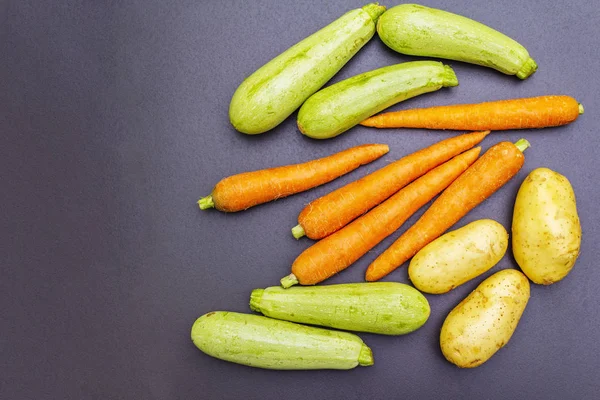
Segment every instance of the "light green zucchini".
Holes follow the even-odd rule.
[[[355,76],[332,85],[312,95],[300,108],[297,121],[299,130],[305,135],[317,139],[325,139],[337,136],[369,117],[397,103],[424,93],[432,92],[444,87],[457,86],[458,82],[455,73],[450,67],[439,62],[431,61],[415,61],[385,67]]]
[[[374,36],[376,19],[385,11],[385,7],[371,3],[361,8],[351,10],[332,23],[296,44],[267,63],[252,74],[237,88],[230,103],[229,114],[231,123],[238,131],[248,134],[258,134],[270,130],[282,122],[308,98],[328,81]]]
[[[515,75],[521,79],[525,79],[536,71],[537,65],[523,46],[509,37],[485,25],[465,17],[441,10],[414,4],[403,4],[391,8],[380,17],[377,26],[378,35],[387,46],[400,53],[411,55],[442,58],[456,60],[493,68],[508,75]]]
[[[260,312],[269,317],[308,324],[319,325],[341,329],[391,335],[402,335],[420,328],[427,320],[430,314],[429,302],[419,291],[405,284],[390,282],[378,282],[376,283],[362,283],[321,286],[292,287],[286,290],[279,286],[262,289],[256,289],[251,293],[250,306],[252,310]]]
[[[197,319],[192,327],[191,334],[192,341],[203,352],[214,357],[239,364],[268,369],[294,370],[305,369],[351,369],[357,366],[368,366],[374,364],[371,350],[358,336],[345,332],[327,330],[269,318],[261,316],[231,312],[218,311],[206,314]]]

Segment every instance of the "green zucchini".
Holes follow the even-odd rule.
[[[300,108],[297,121],[299,130],[305,135],[317,139],[327,139],[338,135],[353,127],[365,119],[397,103],[421,94],[435,91],[443,87],[457,86],[458,82],[455,73],[450,67],[439,62],[431,61],[413,61],[389,66],[364,73],[336,83],[312,95]]]
[[[308,98],[328,81],[374,36],[376,19],[385,11],[385,7],[371,3],[359,9],[351,10],[332,23],[306,38],[273,59],[253,73],[237,88],[230,103],[229,114],[231,123],[238,131],[248,134],[258,134],[270,130],[282,122]]]
[[[374,364],[371,350],[358,336],[346,332],[334,331],[287,322],[256,315],[218,311],[206,314],[197,319],[192,327],[191,336],[193,343],[204,353],[217,358],[244,365],[268,369],[294,370],[303,369],[351,369],[359,365],[368,366]]]
[[[404,284],[391,282],[379,282],[375,283],[362,283],[321,286],[292,287],[286,290],[279,286],[262,289],[256,289],[251,293],[250,308],[269,317],[296,322],[330,327],[340,329],[391,335],[402,335],[420,328],[427,320],[430,314],[430,308],[427,299],[418,291],[412,287]]]
[[[403,4],[391,8],[380,17],[377,26],[378,35],[387,46],[400,53],[411,55],[443,58],[461,61],[493,68],[508,75],[515,75],[521,79],[525,79],[536,71],[537,65],[523,46],[509,37],[485,25],[468,18],[438,9],[430,8],[414,4]]]

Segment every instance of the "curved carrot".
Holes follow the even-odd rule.
[[[476,104],[463,104],[404,110],[379,114],[363,121],[361,125],[380,128],[414,128],[464,130],[499,130],[541,128],[564,125],[574,121],[584,112],[583,106],[570,96],[558,95],[495,101]]]
[[[300,212],[298,219],[298,225],[292,229],[293,236],[297,239],[305,235],[312,239],[320,239],[338,230],[356,218],[380,203],[406,185],[433,168],[480,143],[490,131],[465,134],[447,139],[411,154],[384,167],[364,177],[311,202]]]
[[[443,190],[472,164],[479,155],[481,148],[477,147],[470,150],[433,169],[398,192],[381,204],[338,231],[318,242],[303,252],[294,262],[292,266],[292,273],[281,280],[282,285],[286,288],[294,284],[310,285],[318,283],[345,269],[365,254],[380,242],[399,228],[415,212]]]
[[[410,258],[426,245],[437,238],[475,207],[486,199],[512,178],[520,169],[524,163],[524,156],[522,152],[530,145],[525,139],[521,139],[516,143],[502,142],[493,146],[446,189],[434,202],[415,224],[411,227],[385,251],[370,264],[366,272],[366,281],[372,281],[379,280],[397,268]]]
[[[225,178],[216,184],[211,195],[201,198],[198,202],[200,209],[215,208],[221,211],[232,212],[243,210],[253,206],[307,190],[333,180],[388,153],[389,149],[388,145],[380,144],[368,144],[351,148],[329,156],[304,163],[284,166],[274,168],[242,173]]]

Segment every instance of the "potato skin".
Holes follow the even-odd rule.
[[[417,289],[425,293],[438,294],[445,293],[487,271],[499,262],[506,252],[508,244],[508,234],[503,226],[494,220],[482,219],[468,224],[460,228],[443,235],[426,246],[414,256],[410,263],[408,270],[409,278]]]
[[[505,269],[494,274],[485,280],[468,296],[451,311],[444,322],[440,335],[440,346],[443,354],[448,361],[462,368],[474,368],[484,363],[509,341],[516,328],[530,296],[530,288],[528,279],[521,272],[511,269]]]
[[[571,185],[567,178],[560,174],[547,168],[539,168],[532,171],[524,181],[518,192],[514,208],[512,228],[512,246],[515,259],[522,270],[534,283],[548,285],[561,280],[571,271],[579,254],[581,242],[581,226],[577,211],[575,195]]]

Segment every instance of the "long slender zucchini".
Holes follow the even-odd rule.
[[[321,286],[293,287],[286,290],[279,286],[262,289],[256,289],[251,293],[250,306],[252,310],[260,312],[269,317],[297,322],[349,330],[391,335],[399,335],[411,332],[422,326],[428,319],[430,312],[428,301],[419,291],[405,284],[390,282],[378,282],[376,283],[362,283]]]
[[[296,44],[267,63],[243,81],[234,94],[230,104],[229,115],[231,123],[238,131],[248,134],[258,134],[270,130],[282,122],[308,98],[328,81],[374,36],[376,19],[385,11],[385,7],[371,3],[359,9],[351,10],[332,23]]]
[[[439,62],[431,61],[413,61],[389,66],[361,74],[342,81],[328,87],[312,95],[301,107],[298,114],[298,128],[304,135],[317,139],[326,139],[339,135],[369,117],[397,103],[424,93],[435,91],[443,87],[457,86],[458,82],[455,73],[450,67]]]
[[[321,329],[255,315],[218,311],[206,314],[197,319],[192,327],[191,334],[192,341],[200,350],[209,355],[227,361],[260,368],[288,370],[307,369],[351,369],[357,366],[368,366],[374,364],[371,349],[357,336],[351,333]]]
[[[509,37],[485,25],[465,17],[441,10],[414,4],[403,4],[391,8],[379,18],[377,26],[378,35],[387,46],[396,51],[403,54],[451,59],[475,64],[490,67],[509,75],[515,75],[521,79],[525,79],[536,71],[537,65],[523,46]]]

